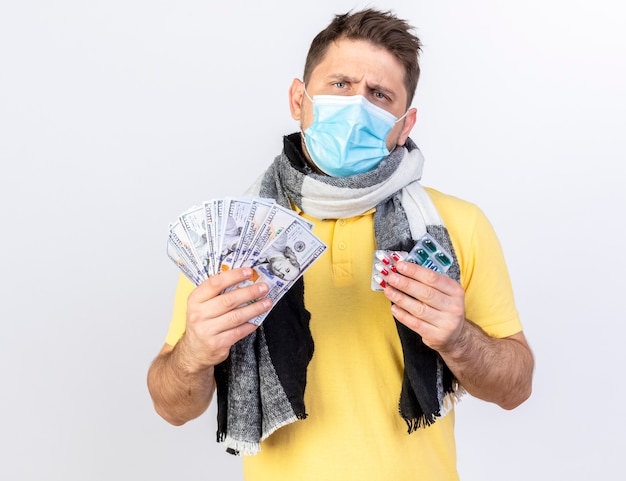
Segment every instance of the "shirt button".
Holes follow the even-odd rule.
[[[340,219],[339,221],[339,225],[343,226],[346,225],[347,221],[344,219]]]
[[[345,243],[341,242],[338,244],[338,248],[341,250],[347,249],[345,248],[347,247]]]

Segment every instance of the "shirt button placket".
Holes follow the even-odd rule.
[[[333,259],[334,267],[333,267],[335,274],[345,279],[350,278],[352,274],[350,250],[348,247],[351,237],[351,227],[349,221],[345,219],[337,219],[335,225],[333,243]]]

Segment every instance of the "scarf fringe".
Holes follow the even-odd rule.
[[[285,419],[282,421],[273,425],[266,431],[264,431],[262,435],[261,440],[262,441],[266,439],[277,430],[283,427],[299,420],[305,419],[307,415],[303,414],[304,415],[295,415]]]
[[[427,427],[435,423],[439,419],[444,417],[459,403],[461,399],[466,393],[465,389],[456,382],[453,390],[447,393],[440,404],[441,405],[441,409],[433,413],[420,415],[418,418],[408,419],[404,419],[407,425],[407,433],[410,434],[418,430],[418,429]]]
[[[217,442],[226,445],[226,450],[229,454],[238,455],[256,455],[261,451],[260,442],[237,440],[223,432],[217,432]],[[274,425],[263,434],[260,441],[262,441],[266,439],[277,430],[299,420],[306,419],[307,415],[305,412],[301,414],[297,414],[285,419],[281,422]]]
[[[407,433],[410,434],[416,431],[421,428],[427,427],[433,424],[436,420],[436,418],[440,417],[439,412],[437,412],[430,415],[423,414],[423,415],[417,418],[409,419],[405,419],[407,426]]]
[[[245,441],[239,440],[234,439],[224,433],[218,433],[218,442],[226,444],[226,450],[229,454],[238,455],[254,455],[260,453],[260,442]]]
[[[444,410],[445,412],[441,415],[444,415],[460,402],[462,398],[467,392],[455,379],[453,390],[446,395],[443,401]]]

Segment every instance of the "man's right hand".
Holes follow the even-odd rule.
[[[148,373],[148,386],[156,411],[171,424],[180,425],[202,414],[209,406],[214,390],[213,367],[226,359],[232,345],[252,332],[259,326],[247,322],[271,308],[271,300],[262,297],[268,292],[268,286],[264,283],[252,284],[222,293],[226,289],[251,279],[253,272],[251,268],[240,268],[223,272],[208,279],[191,292],[187,302],[187,323],[184,335],[174,347],[165,344],[157,357],[153,362]]]
[[[252,332],[259,326],[247,322],[271,308],[271,300],[263,297],[268,291],[268,285],[264,283],[254,284],[232,290],[220,295],[223,290],[250,279],[253,273],[252,268],[241,268],[226,271],[211,277],[196,288],[189,296],[187,306],[186,331],[183,339],[189,358],[189,368],[198,370],[217,365],[226,359],[232,345]]]

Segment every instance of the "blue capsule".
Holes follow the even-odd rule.
[[[451,265],[451,261],[449,257],[444,254],[440,252],[436,254],[436,258],[442,265],[447,267]]]
[[[414,252],[416,263],[420,265],[424,264],[429,258],[428,253],[422,249],[417,248]]]
[[[437,247],[434,242],[430,239],[424,239],[422,243],[423,246],[432,253],[436,252],[437,251]]]

